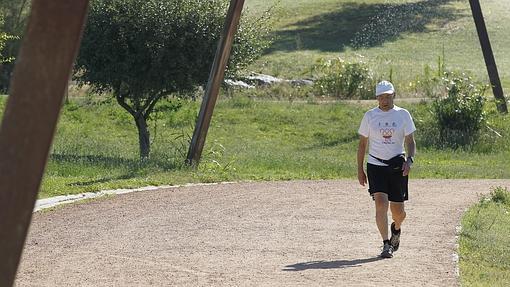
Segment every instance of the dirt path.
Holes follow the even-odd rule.
[[[298,286],[458,286],[454,256],[456,249],[456,227],[465,208],[476,201],[480,193],[487,193],[491,186],[510,186],[510,180],[412,180],[410,198],[407,206],[408,218],[403,229],[401,247],[393,259],[379,260],[380,240],[373,218],[372,202],[365,190],[352,180],[334,181],[305,181],[229,184],[175,188],[110,197],[85,203],[64,206],[53,211],[35,213],[15,286]]]

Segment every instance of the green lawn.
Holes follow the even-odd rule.
[[[312,96],[305,102],[254,100],[248,97],[251,92],[245,92],[227,100],[223,94],[216,107],[199,170],[192,170],[183,164],[200,103],[183,101],[181,110],[173,114],[154,113],[150,122],[152,149],[150,161],[141,163],[138,158],[137,132],[132,119],[114,101],[94,96],[76,99],[64,105],[39,197],[45,197],[108,189],[159,185],[240,180],[272,180],[349,178],[355,180],[356,168],[357,130],[364,111],[376,102],[359,104],[342,102],[318,103]],[[400,0],[248,0],[246,5],[251,14],[257,14],[278,2],[273,12],[275,42],[262,58],[246,70],[288,78],[311,77],[310,68],[320,57],[338,57],[365,61],[381,77],[388,77],[391,70],[398,89],[411,96],[410,84],[422,73],[425,65],[436,68],[438,56],[444,55],[447,68],[471,71],[480,80],[487,80],[486,71],[467,1],[445,0],[410,1]],[[494,103],[488,103],[486,110],[487,125],[502,136],[486,128],[480,141],[467,150],[439,149],[426,145],[432,135],[425,132],[430,119],[430,104],[400,104],[410,110],[417,126],[417,152],[412,178],[510,178],[510,115],[502,116],[495,111]],[[460,265],[463,284],[477,286],[508,286],[508,276],[508,206],[487,201],[471,209],[464,218],[460,249],[461,255]],[[507,0],[483,0],[482,5],[504,88],[510,90],[510,6]],[[295,90],[277,87],[273,90],[277,99],[282,93],[296,94]],[[0,114],[4,112],[5,98],[0,97]]]
[[[255,101],[246,97],[238,97],[219,101],[217,105],[203,155],[203,160],[198,171],[191,171],[183,164],[199,104],[195,102],[183,102],[183,107],[175,114],[154,113],[150,126],[152,137],[152,154],[149,162],[139,163],[137,133],[130,116],[113,101],[95,100],[73,100],[64,106],[42,187],[41,197],[106,189],[138,186],[238,180],[271,180],[355,178],[356,165],[357,129],[367,105],[349,104],[341,102],[325,103]],[[503,134],[502,139],[487,133],[486,138],[468,151],[438,150],[432,147],[425,148],[426,135],[418,133],[424,128],[430,114],[428,104],[402,104],[414,114],[417,127],[418,152],[413,178],[510,178],[510,152],[508,148],[510,140],[510,116],[499,116],[492,107],[487,110],[491,127]]]
[[[510,192],[500,187],[496,187],[492,192],[490,196],[481,200],[480,203],[474,206],[463,216],[462,223],[462,230],[459,243],[460,259],[460,269],[462,286],[510,286],[510,236]]]
[[[436,68],[438,56],[444,55],[447,69],[470,71],[481,80],[487,80],[486,71],[468,1],[444,0],[413,1],[399,0],[362,0],[358,1],[346,0],[253,0],[245,2],[249,13],[257,14],[272,5],[277,4],[273,13],[275,42],[269,51],[248,70],[289,78],[310,76],[310,68],[320,57],[338,57],[361,60],[369,63],[380,77],[388,77],[391,70],[400,90],[407,91],[408,84],[422,73],[425,65]],[[486,0],[481,3],[495,56],[504,88],[510,90],[510,38],[508,34],[510,27],[510,6],[507,0]]]

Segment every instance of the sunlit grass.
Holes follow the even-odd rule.
[[[489,196],[481,200],[479,204],[469,209],[462,219],[462,229],[459,248],[460,256],[460,269],[462,286],[510,286],[510,236],[510,191],[501,187],[495,187]]]
[[[309,77],[310,67],[321,57],[338,57],[361,60],[369,63],[371,67],[381,77],[389,77],[390,70],[401,91],[412,92],[406,86],[422,73],[425,65],[437,68],[437,56],[445,56],[446,66],[453,70],[471,71],[478,79],[487,82],[487,74],[471,13],[468,1],[456,1],[364,0],[359,1],[339,0],[294,1],[290,0],[255,0],[246,2],[247,7],[253,14],[279,2],[274,11],[275,43],[271,50],[247,70],[265,73],[286,78]],[[507,33],[510,28],[510,7],[506,0],[488,0],[481,3],[500,75],[504,88],[510,90],[510,38]],[[354,45],[359,38],[370,44],[360,47]],[[392,23],[392,18],[398,19]]]
[[[338,178],[354,178],[356,169],[357,128],[367,105],[349,104],[342,102],[317,103],[313,102],[272,101],[254,100],[247,97],[235,97],[218,102],[207,139],[202,161],[198,170],[189,169],[184,162],[199,106],[197,102],[184,101],[181,109],[173,114],[155,113],[149,124],[153,141],[150,161],[140,162],[138,157],[137,131],[129,115],[113,101],[78,99],[64,105],[42,186],[41,197],[107,189],[156,185],[179,184],[190,182],[211,182],[241,180],[333,179]],[[510,161],[509,142],[510,127],[508,116],[501,116],[488,108],[488,117],[493,127],[505,136],[497,139],[489,138],[490,147],[477,151],[478,144],[471,149],[462,151],[438,150],[432,147],[424,148],[419,130],[417,134],[418,153],[413,174],[413,178],[510,178],[510,167],[506,164]],[[402,104],[412,112],[417,122],[429,112],[427,104]]]
[[[207,140],[202,162],[198,171],[190,170],[183,164],[200,103],[186,102],[181,110],[173,114],[155,113],[149,125],[153,142],[151,159],[144,163],[139,163],[137,133],[132,118],[112,100],[89,98],[74,100],[64,106],[43,184],[41,196],[135,186],[230,180],[253,180],[355,178],[356,131],[363,113],[369,105],[338,103],[316,104],[317,100],[308,90],[297,91],[290,87],[275,87],[263,91],[243,92],[241,97],[235,91],[232,99],[220,101],[217,106]],[[438,57],[443,55],[446,66],[453,69],[470,70],[480,78],[486,77],[485,68],[467,1],[429,1],[434,8],[414,6],[417,1],[391,0],[348,1],[344,0],[254,0],[245,2],[251,13],[258,13],[277,2],[281,3],[274,9],[275,45],[257,63],[248,69],[288,78],[305,78],[311,76],[310,69],[318,58],[338,56],[366,61],[382,77],[388,77],[391,70],[398,90],[410,92],[409,83],[422,73],[425,65],[436,68]],[[418,154],[412,176],[424,178],[509,178],[510,146],[510,119],[495,112],[494,103],[489,103],[487,110],[488,125],[503,137],[487,132],[479,143],[464,151],[442,150],[424,146],[426,134],[419,134],[431,113],[426,104],[403,105],[411,111],[417,124]],[[510,37],[505,36],[509,28],[510,6],[499,0],[489,0],[482,3],[503,83],[510,89]],[[407,23],[397,34],[370,42],[374,30],[364,28],[378,13],[391,8],[417,16],[418,25],[408,16],[402,16]],[[255,101],[248,97],[259,95],[263,98],[287,99],[281,102]],[[355,47],[354,40],[369,43],[364,47]],[[297,97],[309,102],[291,102]],[[421,25],[421,16],[430,16]],[[5,102],[2,97],[0,104],[2,110]]]

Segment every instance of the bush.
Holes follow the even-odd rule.
[[[9,63],[13,61],[15,57],[4,56],[4,48],[5,48],[8,41],[17,39],[17,37],[8,34],[0,29],[0,64]],[[3,17],[0,13],[0,27],[3,26]]]
[[[490,200],[496,203],[500,203],[502,204],[509,205],[510,207],[510,191],[505,187],[498,186],[498,187],[493,188],[493,189],[490,194]]]
[[[0,91],[7,92],[10,82],[10,78],[14,68],[14,60],[18,52],[27,21],[31,5],[31,1],[27,0],[2,0],[0,6],[0,77]]]
[[[375,80],[367,64],[363,62],[348,62],[340,58],[335,58],[337,59],[327,60],[321,59],[313,68],[313,72],[315,73],[317,78],[314,84],[314,90],[321,95],[335,97],[342,99],[369,99],[373,98],[373,91],[372,87],[375,86]]]
[[[465,74],[445,73],[443,79],[446,96],[437,96],[432,105],[433,117],[437,125],[438,135],[436,144],[440,147],[446,147],[457,148],[470,145],[476,141],[480,135],[480,131],[485,121],[483,107],[484,109],[484,94],[486,87],[476,83],[470,77]]]

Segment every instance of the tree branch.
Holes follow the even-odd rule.
[[[144,106],[142,110],[145,110],[144,115],[144,117],[146,120],[152,111],[156,103],[166,94],[167,94],[166,91],[162,91],[164,92],[160,92],[150,98],[147,101]]]
[[[136,118],[137,114],[134,109],[127,104],[125,100],[125,95],[122,95],[120,92],[115,94],[115,97],[120,106],[121,106],[131,114],[132,116]]]

